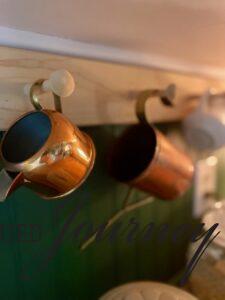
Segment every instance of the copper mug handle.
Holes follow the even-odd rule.
[[[0,172],[0,202],[2,202],[15,190],[24,183],[23,176],[23,175],[21,172],[17,174],[15,178],[11,177],[8,172],[4,169],[3,168]]]

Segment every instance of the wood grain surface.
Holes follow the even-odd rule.
[[[139,92],[145,89],[160,88],[165,88],[168,84],[173,83],[177,85],[177,96],[175,102],[175,108],[166,108],[157,100],[149,101],[147,105],[147,111],[149,119],[153,122],[159,122],[177,120],[181,119],[185,115],[193,108],[196,102],[188,98],[193,95],[199,95],[207,89],[212,87],[222,91],[225,87],[225,83],[211,79],[201,78],[193,76],[176,73],[171,73],[160,70],[149,69],[143,68],[89,60],[85,59],[77,58],[12,48],[0,47],[0,129],[4,130],[18,117],[22,114],[32,109],[29,98],[24,96],[23,90],[25,83],[31,83],[40,78],[48,78],[53,70],[66,69],[72,73],[75,79],[76,85],[76,89],[72,96],[63,99],[63,111],[73,122],[79,125],[125,124],[136,122],[135,107],[136,99]],[[51,94],[45,96],[42,103],[44,107],[53,108]]]

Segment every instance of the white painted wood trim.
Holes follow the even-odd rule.
[[[3,46],[12,47],[30,50],[40,51],[69,56],[86,58],[118,63],[125,64],[175,71],[204,76],[208,76],[213,78],[224,79],[225,77],[225,72],[224,68],[214,68],[210,66],[198,64],[194,64],[188,61],[183,61],[169,57],[161,56],[153,53],[149,54],[122,49],[80,42],[61,38],[54,36],[50,36],[32,32],[13,29],[5,27],[0,27],[0,45]]]

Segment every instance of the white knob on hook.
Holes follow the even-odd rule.
[[[41,87],[41,91],[45,92],[50,91],[59,96],[60,97],[66,97],[70,96],[73,92],[75,88],[75,84],[73,76],[66,70],[57,70],[50,75],[50,78],[44,81]],[[24,87],[24,91],[25,95],[29,95],[32,84],[26,84]]]
[[[61,97],[66,97],[70,96],[73,92],[75,88],[75,84],[73,76],[66,70],[57,70],[51,74],[49,79],[43,82],[42,87],[43,91],[51,91],[57,95]]]

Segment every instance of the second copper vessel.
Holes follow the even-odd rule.
[[[113,176],[120,181],[128,184],[163,199],[174,199],[182,195],[190,186],[193,173],[193,164],[189,157],[174,147],[163,134],[156,129],[147,124],[138,124],[128,128],[116,142],[112,150],[110,160],[110,171]]]
[[[158,197],[162,199],[174,199],[182,195],[190,187],[194,170],[193,162],[186,154],[176,148],[163,134],[148,123],[145,113],[145,103],[150,96],[160,96],[163,103],[169,103],[174,96],[174,86],[170,85],[165,91],[151,90],[143,92],[137,102],[136,113],[140,123],[129,127],[118,139],[115,143],[110,154],[109,164],[110,172],[116,179]]]

